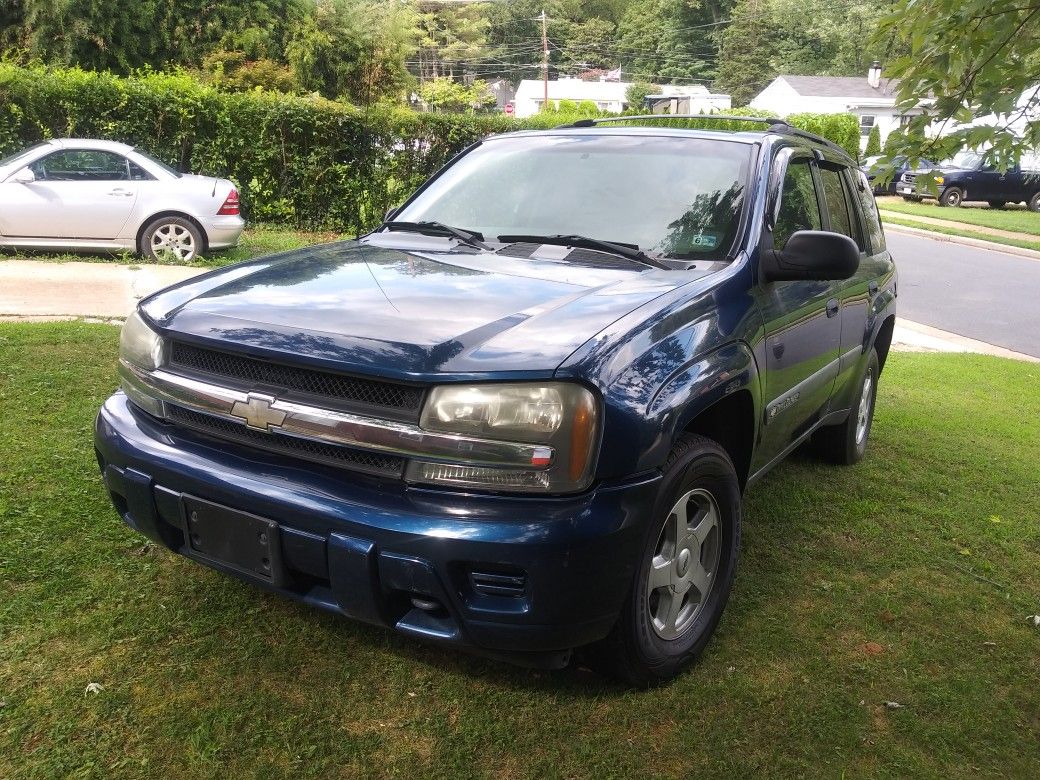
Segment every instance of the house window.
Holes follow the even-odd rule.
[[[908,115],[899,115],[899,128],[905,128],[910,125],[910,124],[914,116]]]
[[[875,115],[861,115],[859,118],[860,129],[861,135],[868,136],[875,123]]]

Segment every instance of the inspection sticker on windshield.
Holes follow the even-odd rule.
[[[710,250],[716,248],[719,242],[719,235],[716,233],[709,233],[701,232],[692,236],[690,240],[692,248],[702,250]]]

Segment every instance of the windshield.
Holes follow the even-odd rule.
[[[152,156],[136,146],[133,150],[135,154],[145,159],[174,176],[180,178],[183,174],[175,169]]]
[[[726,257],[735,240],[742,209],[752,146],[724,140],[653,136],[591,135],[559,135],[496,139],[479,146],[448,169],[394,219],[405,221],[435,221],[482,233],[486,241],[509,235],[579,235],[637,247],[645,252],[680,258],[717,259]]]
[[[974,169],[979,168],[983,160],[983,156],[979,153],[968,151],[962,151],[953,157],[943,161],[942,165],[946,167],[953,167],[967,169]]]
[[[0,160],[0,167],[5,167],[17,164],[23,158],[27,158],[38,150],[49,145],[47,142],[42,142],[22,151],[17,152]]]

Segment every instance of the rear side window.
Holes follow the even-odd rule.
[[[793,159],[788,165],[781,194],[781,199],[773,234],[773,247],[778,250],[783,248],[792,234],[800,230],[820,230],[822,223],[809,159]]]
[[[859,199],[864,226],[869,237],[872,253],[876,254],[886,250],[884,234],[881,226],[878,212],[873,194],[864,174],[860,172],[857,178],[855,189]]]

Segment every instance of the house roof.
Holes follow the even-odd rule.
[[[840,77],[819,76],[780,75],[782,79],[802,97],[862,98],[894,98],[899,84],[898,79],[882,79],[878,88],[871,87],[866,76]]]

